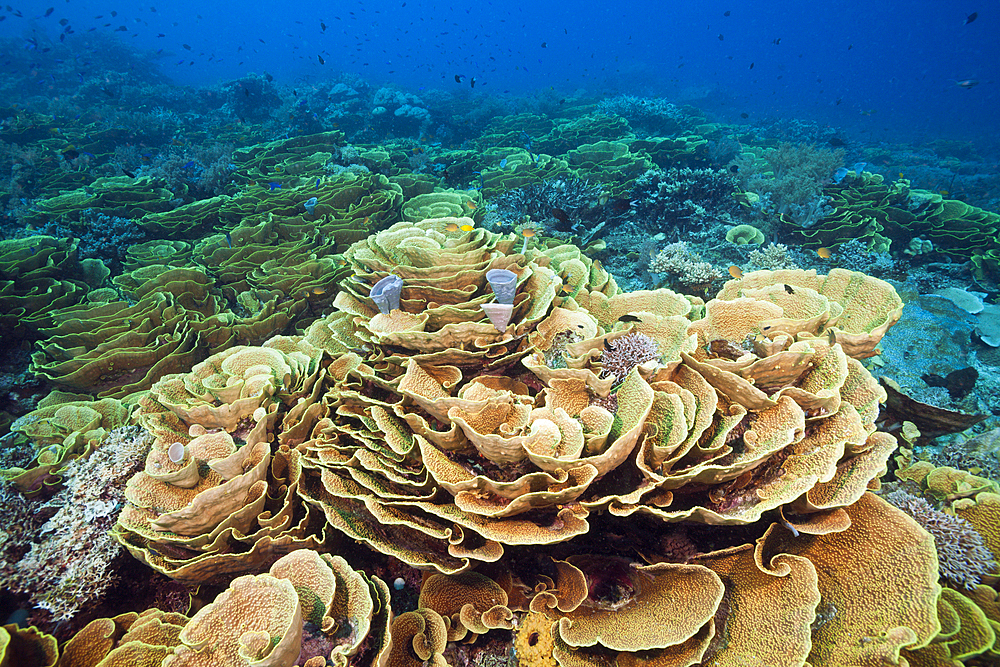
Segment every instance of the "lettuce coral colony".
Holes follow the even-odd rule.
[[[900,316],[902,303],[890,284],[851,271],[760,271],[730,282],[708,303],[664,289],[624,293],[604,268],[571,245],[534,245],[521,253],[519,237],[480,229],[468,218],[444,217],[397,223],[351,244],[343,254],[347,274],[329,312],[296,335],[275,335],[257,345],[230,345],[187,369],[162,375],[126,404],[131,420],[153,439],[143,467],[129,481],[113,536],[138,560],[179,583],[219,585],[215,599],[189,615],[149,609],[93,621],[65,645],[61,664],[263,665],[454,664],[453,642],[483,643],[495,632],[512,632],[521,664],[678,664],[859,665],[902,664],[900,656],[942,655],[942,608],[948,604],[966,628],[967,606],[943,596],[933,538],[909,516],[874,494],[897,441],[874,427],[885,392],[861,363]],[[49,480],[63,461],[109,446],[99,426],[111,413],[64,401],[41,431],[41,418],[19,427],[42,447],[58,424],[62,458],[34,462]],[[414,609],[394,613],[388,584],[366,568],[368,549],[426,574],[401,586],[420,589]],[[517,277],[510,321],[500,332],[481,308],[495,298],[486,273],[500,269]],[[25,664],[43,664],[54,644],[43,634],[7,626],[5,651]],[[403,281],[397,308],[382,312],[370,298],[374,284],[390,274]]]
[[[647,272],[672,275],[675,289],[626,290],[594,256],[611,238],[603,225],[636,209],[703,229],[710,212],[727,218],[751,198],[724,172],[673,169],[685,196],[711,183],[715,207],[671,202],[672,189],[648,184],[653,165],[701,165],[708,143],[697,135],[629,141],[624,120],[589,113],[562,123],[521,116],[536,138],[523,150],[511,119],[493,125],[483,150],[449,151],[441,170],[476,178],[479,189],[447,189],[425,174],[405,173],[399,153],[345,145],[343,133],[328,132],[259,144],[236,151],[226,191],[169,208],[170,190],[109,177],[46,199],[31,214],[77,226],[93,216],[131,215],[158,238],[129,246],[109,287],[102,263],[76,256],[77,241],[45,236],[0,243],[4,317],[32,342],[31,370],[57,388],[10,426],[21,442],[5,461],[4,501],[13,520],[2,547],[9,585],[59,621],[88,620],[59,638],[11,623],[0,630],[1,659],[20,665],[404,666],[513,664],[552,667],[675,665],[945,665],[993,654],[1000,618],[994,576],[1000,489],[987,479],[916,460],[876,423],[888,394],[869,370],[883,337],[901,316],[904,303],[890,283],[847,268],[800,270],[774,244],[756,251],[771,269],[724,274],[678,240],[649,255]],[[863,172],[824,187],[833,212],[808,226],[785,219],[807,243],[835,245],[860,236],[851,216],[871,208],[865,242],[920,231],[953,256],[975,257],[989,217],[933,198],[903,215],[909,191]],[[86,618],[116,577],[150,580],[140,602]],[[762,245],[764,230],[741,224],[722,234],[733,247]],[[544,225],[530,218],[538,199],[557,212]],[[911,491],[880,492],[888,468]],[[959,237],[941,221],[960,219],[977,222]],[[620,198],[638,184],[651,190],[643,202]],[[260,187],[279,172],[287,187]],[[476,170],[484,156],[502,166]],[[587,227],[596,210],[609,219]]]

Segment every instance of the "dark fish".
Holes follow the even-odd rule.
[[[547,42],[542,42],[541,44],[541,48],[547,48]]]
[[[454,79],[456,83],[461,83],[464,78],[465,78],[464,75],[456,74],[455,73],[454,78]]]
[[[49,7],[45,12],[43,16],[46,17],[50,16],[54,11],[54,7]]]
[[[734,174],[738,173],[739,171],[739,166],[737,165],[732,165],[729,167],[729,171]]]
[[[610,346],[609,345],[607,340],[606,338],[603,342],[604,349],[607,350],[613,351],[615,349]]]
[[[980,84],[979,80],[971,79],[967,79],[960,81],[955,81],[956,85],[965,89],[970,89]]]
[[[640,318],[634,315],[630,314],[625,314],[618,318],[618,322],[643,322]]]
[[[772,43],[775,45],[780,45],[781,38],[777,38],[772,41]]]
[[[68,25],[69,21],[69,20],[65,18],[61,18],[58,23],[62,26],[64,26]]]
[[[724,36],[723,34],[719,34],[718,37],[719,41],[724,41]]]
[[[70,160],[78,158],[80,154],[78,151],[71,147],[68,147],[62,151],[62,154],[65,159]]]
[[[185,43],[186,44],[182,44],[182,47],[187,50],[192,50],[192,47],[189,45]]]
[[[231,248],[233,247],[231,235],[229,231],[225,231],[225,236],[226,242],[228,247]]]
[[[327,28],[326,24],[320,21],[321,31],[325,32],[325,31]]]
[[[122,168],[122,172],[129,177],[134,179],[135,177],[134,173]]]
[[[755,63],[753,62],[751,62],[750,66],[749,64],[749,69],[753,70]]]
[[[571,225],[571,221],[569,216],[567,212],[560,208],[553,208],[551,212],[552,216],[560,222],[565,225]]]
[[[786,284],[784,284],[784,288],[787,293],[790,294],[794,294],[794,290],[793,289],[790,285]]]
[[[741,118],[746,119],[749,117],[749,114],[745,112],[744,112],[740,114],[740,116]]]
[[[731,11],[728,11],[728,10],[724,12],[724,16],[728,17],[729,16],[731,15]]]
[[[36,254],[36,250],[34,246],[29,246],[29,250],[31,254]]]
[[[470,80],[470,87],[473,88],[475,87],[476,79],[477,78],[473,77]]]
[[[977,19],[978,17],[978,12],[974,12],[967,16],[967,17],[964,24],[967,25],[971,23]],[[48,11],[51,12],[51,10]]]
[[[186,164],[182,166],[182,169],[186,170],[191,168],[195,166],[196,164],[197,163],[193,160],[189,160]]]
[[[318,60],[321,65],[325,65],[325,61],[324,59],[321,55],[317,55]]]

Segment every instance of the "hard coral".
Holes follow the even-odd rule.
[[[606,344],[601,356],[602,376],[613,375],[617,381],[623,380],[633,368],[646,362],[659,359],[660,355],[659,345],[654,339],[642,333],[635,332],[627,334]]]
[[[688,249],[685,241],[678,241],[664,247],[649,264],[649,271],[655,273],[665,273],[682,286],[706,285],[721,278],[723,274],[709,263],[702,261],[700,256]]]
[[[8,571],[7,584],[14,591],[32,593],[34,604],[50,613],[54,621],[67,620],[83,607],[98,600],[115,578],[109,567],[122,550],[110,533],[124,498],[124,484],[140,465],[149,448],[150,438],[137,427],[124,427],[111,432],[104,443],[86,458],[75,459],[60,472],[66,477],[65,488],[37,511],[55,510],[55,514],[40,529],[38,538],[20,561],[5,567]]]
[[[974,591],[982,576],[992,573],[996,565],[993,554],[987,547],[982,537],[967,520],[935,509],[927,500],[898,489],[886,495],[885,499],[911,516],[933,536],[938,556],[941,576],[952,584]]]

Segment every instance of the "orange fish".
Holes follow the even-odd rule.
[[[466,204],[470,209],[471,210],[475,210],[477,207],[476,203],[471,201],[467,201]]]
[[[463,231],[467,232],[471,231],[475,229],[474,225],[464,224],[460,226],[460,230]]]
[[[521,230],[522,235],[527,238],[531,238],[535,236],[536,232],[534,228],[526,227]]]
[[[324,295],[326,292],[326,288],[317,286],[312,289],[312,294],[318,296]]]
[[[452,222],[446,224],[445,229],[448,232],[454,232],[459,231],[459,227],[456,223]]]
[[[743,272],[739,267],[735,265],[731,265],[728,270],[731,277],[737,279],[743,277]]]
[[[828,248],[822,247],[818,249],[817,248],[816,252],[819,257],[825,259],[829,259],[832,255],[832,251]]]
[[[364,220],[363,221],[363,225],[367,226],[370,222],[370,216],[365,216]]]

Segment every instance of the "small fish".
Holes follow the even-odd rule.
[[[134,179],[135,178],[135,174],[134,173],[129,171],[122,168],[122,172],[127,176]]]
[[[320,185],[321,179],[319,178],[317,178],[315,184],[315,189],[318,189]]]
[[[473,88],[475,87],[476,82],[476,78],[474,77],[473,76],[470,80],[470,87]]]
[[[270,182],[268,183],[269,189],[269,191],[273,191],[279,189],[281,189],[281,184],[277,182]]]
[[[542,42],[541,44],[541,48],[547,48],[547,42]]]
[[[966,18],[964,25],[967,25],[973,22],[978,18],[978,13],[974,12],[969,15]]]
[[[321,65],[325,65],[325,61],[324,59],[321,55],[317,55],[318,60]]]
[[[832,251],[828,248],[824,247],[821,247],[816,250],[816,254],[823,259],[830,259],[832,255]]]
[[[184,170],[190,169],[196,165],[196,162],[193,160],[191,160],[181,167]]]
[[[849,171],[846,167],[842,167],[837,169],[832,178],[833,178],[834,183],[838,184],[845,178]]]
[[[731,265],[728,270],[729,274],[732,278],[738,279],[743,277],[743,273],[741,269],[736,265]]]
[[[738,173],[740,169],[738,165],[732,165],[729,167],[729,171],[734,174]]]
[[[745,119],[749,118],[749,113],[745,112],[744,112],[740,114],[741,119],[742,118]]]
[[[227,231],[224,233],[227,246],[229,249],[233,248],[232,240],[231,235],[229,231]]]
[[[187,50],[192,50],[192,47],[189,45],[185,43],[181,45],[183,46],[182,47]]]
[[[28,248],[31,254],[36,254],[36,250],[34,246],[29,246],[29,248]]]
[[[54,7],[50,7],[45,11],[43,16],[46,17],[50,16],[54,11]]]
[[[731,15],[731,11],[728,10],[724,12],[724,16],[727,17],[728,17]]]
[[[365,216],[362,223],[364,226],[368,226],[370,223],[370,216]]]
[[[553,208],[550,214],[562,223],[568,225],[572,223],[567,212],[560,208]]]
[[[536,236],[536,232],[535,228],[529,227],[525,227],[521,230],[521,234],[526,238],[532,238]]]
[[[956,81],[955,84],[960,87],[967,90],[979,85],[980,81],[973,79],[965,79],[967,80]]]
[[[317,286],[317,287],[312,288],[312,294],[316,296],[320,296],[325,295],[327,291],[326,288]]]
[[[452,222],[445,224],[445,230],[448,232],[455,232],[459,231],[459,227],[456,223]]]
[[[772,41],[772,43],[775,45],[780,45],[781,38],[777,38]]]
[[[467,232],[472,231],[475,229],[474,225],[467,224],[463,224],[458,228],[462,231]]]
[[[790,285],[786,284],[784,284],[784,288],[787,294],[794,294],[794,290],[793,289]]]
[[[70,147],[65,148],[61,153],[65,159],[70,160],[76,159],[81,154],[72,146],[68,146]]]
[[[456,74],[455,73],[454,78],[454,79],[456,83],[461,83],[462,81],[465,77],[464,75]]]
[[[724,36],[723,34],[719,34],[718,36],[718,40],[720,41],[724,41]]]
[[[856,162],[852,167],[852,171],[854,171],[856,175],[861,175],[868,163],[866,162]]]
[[[752,69],[751,70],[754,68],[755,62],[751,62],[748,69]]]
[[[476,210],[477,206],[475,202],[471,201],[466,201],[466,206],[468,206],[470,210]]]
[[[640,318],[632,314],[625,314],[618,318],[618,322],[643,322]]]
[[[937,192],[943,196],[947,196],[949,193],[950,192],[946,189],[942,189]]]
[[[502,170],[505,168],[508,162],[507,158],[503,158],[500,162],[498,167]]]

